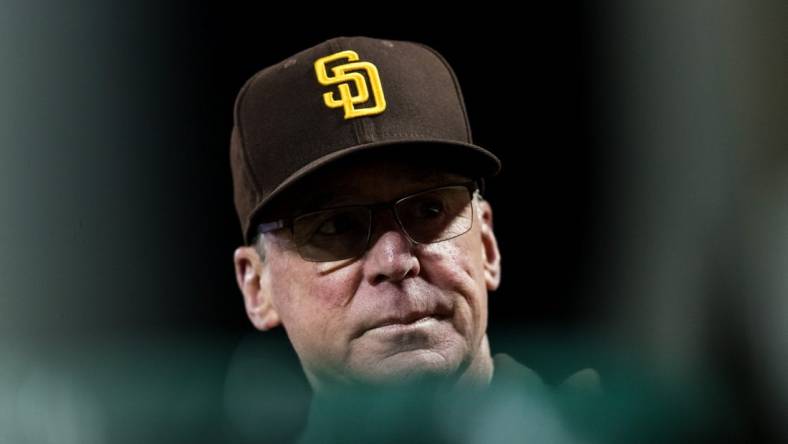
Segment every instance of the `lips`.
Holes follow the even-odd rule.
[[[370,329],[382,327],[390,325],[405,325],[414,323],[424,318],[431,317],[439,320],[446,317],[443,315],[439,315],[434,312],[412,312],[402,316],[394,316],[385,318],[371,326]]]
[[[451,311],[448,307],[438,304],[434,309],[428,310],[411,310],[386,316],[376,319],[372,322],[368,323],[356,333],[355,338],[370,332],[390,332],[420,328],[421,324],[427,325],[430,320],[442,321],[450,317]]]
[[[440,291],[416,279],[410,279],[401,286],[385,286],[371,289],[373,293],[361,292],[355,296],[356,300],[361,302],[363,309],[350,339],[355,339],[371,331],[417,330],[422,328],[422,324],[426,327],[430,320],[444,321],[453,317],[455,296],[453,293]]]

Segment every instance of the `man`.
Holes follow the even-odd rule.
[[[486,388],[502,370],[495,363],[511,368],[522,379],[538,380],[534,374],[505,356],[493,360],[487,335],[488,292],[497,289],[501,278],[501,258],[493,228],[493,207],[480,195],[486,178],[499,172],[500,160],[488,150],[474,145],[459,84],[449,65],[437,52],[420,44],[360,37],[331,39],[257,73],[244,86],[236,99],[231,155],[236,208],[247,245],[237,248],[234,257],[236,275],[249,319],[259,331],[283,326],[316,395],[360,387],[383,387],[424,380],[437,381],[442,387]]]

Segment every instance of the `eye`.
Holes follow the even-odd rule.
[[[316,235],[331,236],[339,235],[358,229],[359,227],[358,217],[350,213],[339,213],[328,216],[325,220],[323,220],[314,232]]]
[[[426,198],[419,201],[415,208],[415,215],[420,218],[425,219],[431,219],[439,217],[445,212],[445,209],[442,201],[435,198]]]

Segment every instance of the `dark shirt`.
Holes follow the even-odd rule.
[[[517,442],[527,438],[533,442],[574,442],[564,428],[557,410],[552,402],[552,391],[535,372],[504,354],[494,355],[494,372],[490,385],[483,389],[444,390],[441,386],[427,383],[393,389],[348,391],[331,397],[318,397],[313,400],[306,429],[299,442],[307,443],[348,442],[400,443]]]

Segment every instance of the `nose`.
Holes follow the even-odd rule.
[[[417,276],[420,271],[420,264],[418,259],[413,253],[413,244],[396,221],[392,212],[381,211],[376,218],[372,235],[371,245],[366,254],[364,266],[365,277],[372,286],[385,282],[397,283],[407,278]]]

